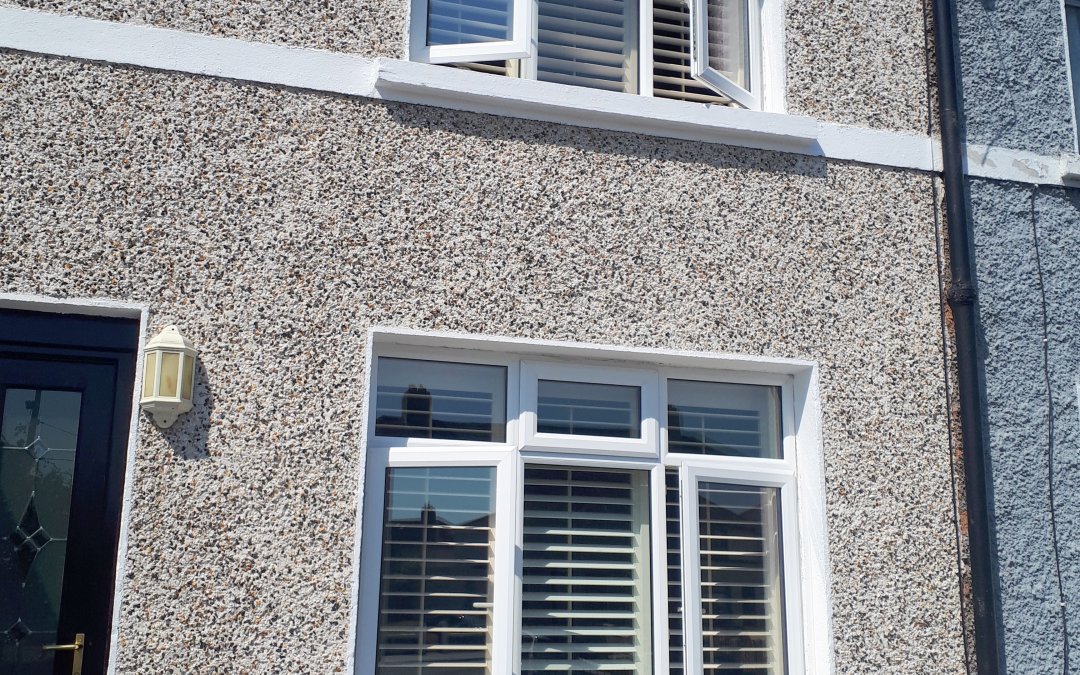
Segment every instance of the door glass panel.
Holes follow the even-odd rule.
[[[5,392],[0,423],[0,672],[16,675],[52,675],[54,655],[41,649],[42,645],[55,643],[63,580],[73,475],[82,395],[77,392],[11,388]]]

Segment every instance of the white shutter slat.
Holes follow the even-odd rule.
[[[669,671],[671,675],[684,675],[683,602],[682,595],[680,502],[679,497],[679,475],[677,469],[669,469],[665,472],[666,488],[665,492],[666,498],[665,508],[666,514],[667,536],[668,621],[669,635],[668,651],[669,659]]]
[[[703,86],[690,75],[690,19],[689,12],[680,0],[653,0],[653,76],[651,84],[654,96],[699,102],[730,104],[731,99]]]
[[[537,0],[537,26],[538,32],[536,74],[538,80],[632,93],[636,91],[636,77],[631,63],[635,4],[624,0],[583,0],[579,3],[559,0]],[[626,416],[635,412],[599,401],[592,402],[576,401],[569,405],[553,400],[544,402],[541,417],[556,419],[571,413],[580,417],[586,435],[605,421],[614,432],[627,428]]]
[[[783,637],[779,564],[779,527],[777,507],[778,490],[773,488],[719,483],[701,480],[696,485],[700,582],[702,660],[706,672],[738,670],[778,675],[783,672]]]
[[[401,468],[388,468],[384,528],[376,665],[379,674],[416,675],[450,669],[457,673],[466,667],[479,674],[489,672],[492,632],[490,608],[492,602],[495,473],[492,467]]]
[[[648,624],[647,472],[527,466],[525,470],[522,558],[522,637],[521,652],[522,675],[556,672],[598,672],[646,674],[650,666]]]

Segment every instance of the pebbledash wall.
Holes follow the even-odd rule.
[[[934,176],[929,172],[567,126],[20,52],[0,52],[0,227],[0,292],[146,303],[151,331],[175,322],[201,349],[194,410],[167,431],[139,422],[114,667],[122,673],[331,672],[344,670],[350,656],[356,521],[367,330],[383,326],[813,360],[820,370],[835,673],[959,673],[965,666],[942,346]],[[923,5],[882,0],[869,3],[787,3],[788,108],[823,119],[925,133],[928,123]],[[364,6],[323,11],[263,2],[190,6],[49,3],[47,9],[269,41],[399,56],[403,7]]]
[[[992,502],[996,540],[1002,673],[1080,673],[1080,409],[1080,189],[1040,179],[1024,182],[968,178],[982,334],[988,442],[991,456]],[[963,89],[963,117],[967,142],[1033,152],[1075,163],[1076,139],[1062,4],[1055,0],[1005,4],[963,0],[959,3],[958,42]],[[1071,651],[1066,670],[1066,641]]]

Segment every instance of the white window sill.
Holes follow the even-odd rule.
[[[804,154],[811,151],[817,140],[818,126],[815,120],[805,117],[641,96],[479,73],[462,69],[379,58],[376,62],[375,95],[385,99],[580,126],[691,140],[739,145]]]

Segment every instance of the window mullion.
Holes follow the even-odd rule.
[[[521,500],[520,459],[516,452],[498,463],[496,490],[496,532],[494,550],[495,565],[493,621],[492,672],[518,672],[515,660],[520,640],[518,585],[519,572],[515,553],[521,545],[521,527],[520,506]]]
[[[637,54],[638,58],[637,79],[637,94],[644,96],[653,96],[653,27],[654,23],[653,16],[653,5],[652,0],[639,0],[638,7],[638,28],[637,33],[638,37]]]
[[[700,537],[699,520],[697,516],[696,479],[687,466],[683,465],[679,471],[679,488],[681,517],[680,528],[681,560],[683,604],[682,603],[684,659],[685,673],[700,673],[703,669],[701,653],[702,648],[701,629],[701,584],[699,542]]]

